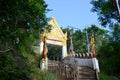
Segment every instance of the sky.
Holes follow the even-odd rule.
[[[99,23],[97,19],[98,18],[97,13],[94,13],[90,11],[92,7],[92,3],[91,5],[90,2],[92,0],[45,0],[48,5],[48,8],[53,10],[51,11],[50,11],[45,15],[50,18],[50,17],[54,16],[57,20],[58,24],[59,22],[60,27],[64,28],[68,28],[66,27],[71,26],[79,29],[83,29],[89,27],[87,26],[91,26],[91,24],[95,24],[99,26]]]

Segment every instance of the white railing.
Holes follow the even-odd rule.
[[[100,72],[99,68],[99,64],[97,58],[92,57],[92,53],[78,53],[74,54],[68,55],[74,57],[75,59],[75,60],[79,66],[87,66],[93,69],[94,70],[98,70],[96,71]]]
[[[82,58],[80,59],[84,58],[82,59],[88,59],[92,58],[92,53],[77,53],[73,54],[70,54],[70,56],[72,56],[76,58]]]

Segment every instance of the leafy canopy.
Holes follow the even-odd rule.
[[[40,33],[42,27],[46,24],[46,18],[45,14],[47,11],[47,4],[43,1],[45,0],[11,0],[13,1],[7,0],[0,0],[0,8],[1,6],[0,11],[0,43],[1,47],[0,49],[3,50],[11,48],[9,49],[16,49],[14,48],[21,49],[18,47],[22,46],[27,49],[28,47],[30,50],[30,45],[34,45],[32,44],[34,43],[36,38],[38,38],[39,34],[39,31]]]
[[[97,0],[92,0],[91,3],[93,6],[91,10],[93,12],[97,12],[98,16],[98,20],[99,20],[102,26],[107,26],[108,25],[109,26],[113,26],[111,25],[120,23],[120,18],[118,10],[116,3],[116,0],[99,0],[95,1]],[[120,6],[120,1],[118,2],[119,4]]]

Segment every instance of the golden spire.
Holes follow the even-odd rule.
[[[94,44],[94,36],[92,32],[92,35],[90,43],[91,49],[93,50],[95,45]]]

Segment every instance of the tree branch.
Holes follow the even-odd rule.
[[[9,49],[1,51],[0,52],[1,53],[8,52],[12,50],[13,49]]]

